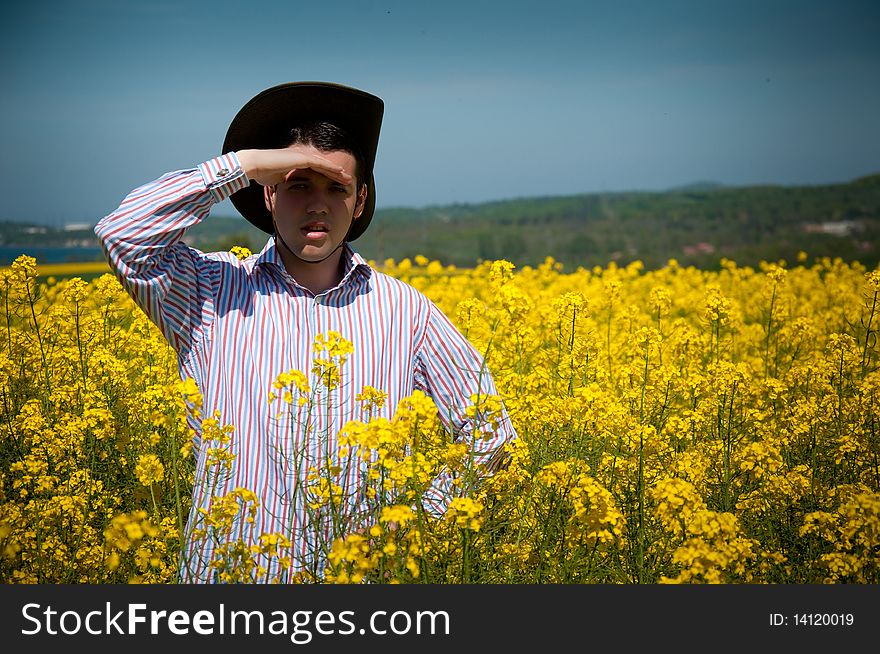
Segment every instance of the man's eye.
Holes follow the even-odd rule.
[[[291,190],[304,190],[309,186],[305,183],[303,183],[299,182],[301,183],[296,183],[292,184],[288,187],[290,191]]]

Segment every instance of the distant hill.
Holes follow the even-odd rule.
[[[605,265],[613,259],[622,265],[639,259],[649,268],[662,267],[671,257],[686,265],[715,268],[725,256],[743,265],[756,265],[762,260],[795,260],[800,250],[814,256],[840,257],[848,261],[858,260],[873,269],[880,258],[880,173],[843,184],[793,187],[779,186],[726,187],[704,182],[665,192],[596,193],[558,197],[529,198],[476,204],[460,204],[414,209],[397,209],[378,212],[373,226],[356,242],[361,252],[378,260],[421,254],[448,264],[471,265],[474,261],[505,258],[519,265],[540,263],[549,254],[569,268]]]
[[[860,261],[872,269],[880,262],[880,173],[842,184],[807,186],[765,186],[731,187],[704,181],[660,192],[593,193],[567,196],[531,197],[471,204],[454,204],[415,208],[396,207],[377,210],[370,228],[354,245],[367,258],[379,261],[424,255],[448,265],[471,266],[481,260],[505,258],[520,266],[538,264],[550,255],[569,269],[641,260],[649,269],[663,266],[672,257],[681,263],[714,269],[725,256],[743,265],[756,265],[762,260],[795,260],[798,252]],[[267,236],[240,218],[215,216],[188,232],[186,242],[203,250],[229,249],[233,244],[259,250]],[[0,222],[0,246],[72,246],[97,245],[92,229],[64,229]]]
[[[699,181],[684,185],[670,188],[669,192],[695,192],[716,190],[725,187],[725,185],[714,181]]]

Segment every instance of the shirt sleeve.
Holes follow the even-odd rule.
[[[504,456],[503,446],[515,438],[516,433],[498,393],[490,372],[486,367],[484,358],[432,302],[426,332],[417,354],[415,386],[432,397],[439,408],[441,420],[457,441],[470,444],[475,470],[482,475],[492,474],[498,468]],[[454,492],[451,476],[445,471],[434,482],[423,498],[424,506],[435,516],[443,514]]]
[[[186,357],[201,334],[207,317],[212,314],[214,290],[219,278],[218,262],[181,242],[185,231],[206,218],[213,204],[222,200],[249,183],[234,153],[227,153],[191,169],[171,172],[131,192],[117,209],[99,222],[94,228],[111,268],[134,300],[159,328],[180,356]]]

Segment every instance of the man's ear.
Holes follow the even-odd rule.
[[[354,220],[355,219],[359,218],[362,214],[364,210],[368,193],[368,188],[366,183],[362,184],[359,192],[356,205],[353,216]]]
[[[275,191],[275,186],[263,186],[264,201],[267,209],[271,214],[273,211],[273,207]]]

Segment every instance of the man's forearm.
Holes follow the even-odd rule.
[[[95,230],[104,248],[110,265],[132,298],[159,328],[179,354],[187,353],[200,334],[205,318],[205,308],[213,297],[219,274],[217,265],[201,253],[186,246],[180,241],[186,230],[205,218],[214,204],[248,183],[233,153],[205,162],[194,169],[172,172],[131,192],[118,209],[98,223]]]
[[[169,173],[132,191],[124,200],[117,210],[105,217],[97,224],[95,231],[106,252],[111,266],[125,278],[138,277],[161,260],[162,252],[179,241],[186,230],[206,218],[213,204],[224,199],[249,182],[233,152],[204,163],[196,168]]]

